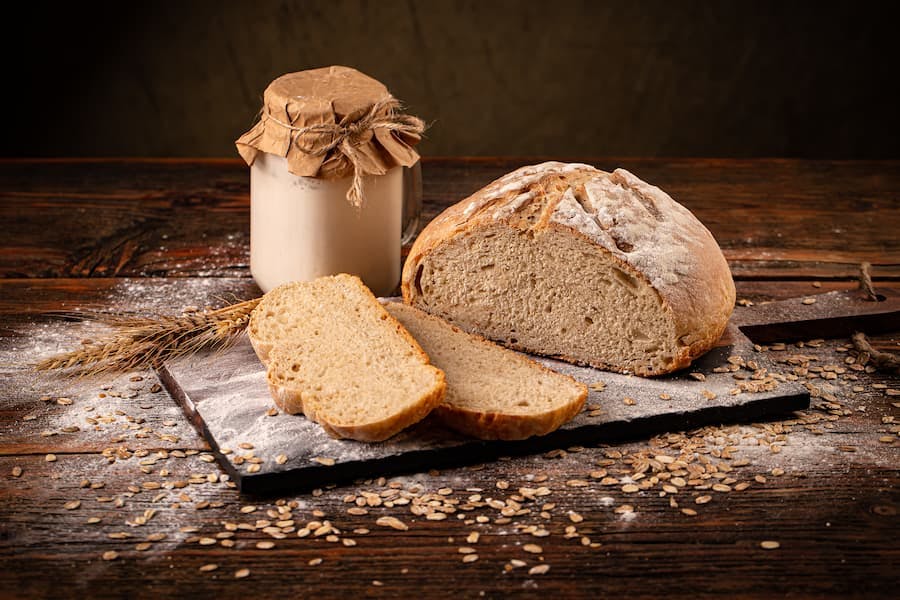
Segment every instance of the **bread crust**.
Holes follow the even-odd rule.
[[[402,271],[401,289],[404,302],[428,310],[420,301],[415,285],[417,270],[433,251],[450,240],[477,232],[481,228],[503,225],[521,230],[528,227],[536,234],[551,228],[581,237],[613,261],[624,271],[649,283],[673,317],[677,338],[683,342],[665,370],[651,372],[635,370],[635,374],[645,376],[660,375],[682,369],[714,346],[724,331],[734,306],[735,292],[733,280],[725,258],[712,235],[700,221],[663,192],[621,169],[608,173],[587,165],[549,162],[519,169],[499,179],[445,210],[427,225],[413,244]],[[675,253],[692,259],[679,266],[680,272],[672,273],[665,261],[635,261],[632,254],[619,248],[589,219],[577,214],[578,207],[569,202],[564,211],[561,205],[569,190],[574,200],[574,191],[610,185],[622,187],[660,213],[656,215],[637,212],[637,217],[623,224],[648,227],[657,226],[652,217],[665,220],[674,235],[669,239],[654,240],[653,252],[662,258]],[[544,203],[541,219],[537,223],[525,224],[521,217],[522,211],[536,202]],[[616,371],[624,370],[614,365],[587,363],[591,366]],[[562,360],[584,364],[570,356],[557,356]],[[516,345],[503,342],[510,347],[524,349]],[[625,213],[624,217],[633,217],[635,213]],[[650,248],[638,248],[649,252]]]
[[[290,414],[302,413],[309,419],[319,424],[331,436],[337,438],[347,438],[367,442],[378,442],[386,440],[406,428],[422,420],[442,403],[446,392],[446,384],[443,372],[433,366],[437,379],[435,385],[423,395],[419,403],[410,405],[407,409],[382,420],[350,426],[332,423],[318,410],[315,402],[303,402],[302,391],[275,383],[267,373],[267,380],[270,392],[277,407]]]
[[[449,427],[466,435],[485,440],[522,440],[534,436],[542,436],[554,431],[577,415],[587,397],[587,388],[576,402],[567,404],[541,415],[540,419],[494,412],[471,411],[461,407],[444,403],[435,408],[434,414]]]

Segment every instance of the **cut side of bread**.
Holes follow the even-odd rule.
[[[248,334],[259,358],[266,365],[269,388],[278,407],[290,414],[304,413],[308,418],[321,424],[332,436],[367,441],[382,441],[424,418],[443,400],[445,391],[444,373],[429,363],[428,357],[404,328],[391,316],[356,276],[338,275],[307,282],[286,283],[267,293],[251,315]]]
[[[588,165],[553,162],[522,168],[501,178],[443,212],[425,228],[413,246],[404,267],[402,285],[404,301],[447,320],[461,328],[518,349],[604,369],[646,376],[660,375],[684,368],[714,345],[723,332],[734,305],[735,291],[729,268],[712,234],[686,209],[660,190],[622,169],[607,174]]]
[[[444,402],[435,409],[434,414],[449,426],[465,434],[482,439],[518,440],[549,433],[574,417],[581,409],[587,397],[587,386],[565,375],[554,372],[531,360],[477,336],[469,334],[439,318],[407,305],[393,302],[385,305],[389,313],[401,323],[419,343],[437,367],[443,370],[447,379],[447,390]]]

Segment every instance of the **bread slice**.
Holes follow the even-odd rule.
[[[266,366],[269,387],[277,406],[289,414],[303,413],[310,419],[319,423],[333,436],[364,441],[382,441],[422,419],[443,400],[446,386],[443,372],[429,364],[429,358],[404,328],[387,312],[358,277],[343,274],[320,278],[310,282],[295,282],[284,284],[267,293],[251,315],[248,334],[259,358]]]
[[[646,376],[659,375],[683,368],[714,345],[723,332],[734,306],[735,290],[728,265],[714,238],[696,217],[661,190],[620,168],[610,174],[583,164],[549,162],[513,171],[443,212],[424,229],[412,247],[403,269],[402,290],[405,302],[442,317],[464,329],[516,348],[604,369]]]
[[[554,372],[531,360],[477,336],[466,333],[439,318],[404,304],[394,302],[385,304],[388,312],[402,324],[421,345],[436,366],[443,370],[447,379],[447,391],[444,401],[433,413],[451,427],[465,434],[482,439],[516,440],[549,433],[568,421],[580,411],[587,397],[587,386],[567,376]]]

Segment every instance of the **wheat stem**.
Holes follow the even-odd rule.
[[[256,298],[212,310],[175,317],[165,316],[156,318],[116,317],[102,319],[115,326],[114,332],[110,336],[84,344],[81,348],[44,359],[35,365],[35,370],[57,372],[75,376],[93,376],[158,366],[167,360],[191,355],[202,350],[223,349],[234,343],[249,324],[250,315],[262,298]]]

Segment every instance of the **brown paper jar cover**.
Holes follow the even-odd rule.
[[[317,177],[331,180],[362,174],[380,175],[397,166],[412,166],[420,159],[415,147],[420,140],[424,126],[418,118],[396,113],[400,105],[382,83],[352,68],[341,66],[333,66],[286,74],[272,81],[264,93],[264,104],[259,121],[236,141],[238,151],[248,165],[252,165],[259,151],[286,157],[289,172],[297,176]],[[339,136],[345,136],[352,149],[359,173],[355,172],[353,161],[339,146],[321,151]],[[393,126],[396,122],[413,126]]]

